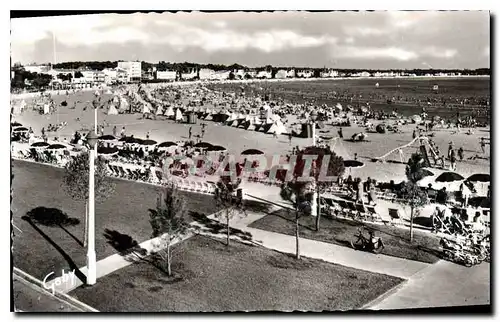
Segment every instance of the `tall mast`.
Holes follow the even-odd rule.
[[[53,57],[54,61],[53,62],[52,69],[54,69],[54,65],[57,63],[56,48],[56,37],[54,31],[52,32],[53,36]]]

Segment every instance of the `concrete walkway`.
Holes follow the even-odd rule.
[[[469,268],[446,261],[440,261],[417,273],[413,276],[400,288],[394,293],[366,308],[376,310],[435,307],[477,305],[485,305],[490,304],[490,267],[489,263],[484,263]]]
[[[474,305],[485,305],[490,304],[490,264],[486,263],[468,268],[448,261],[439,261],[433,265],[389,256],[358,251],[349,248],[307,239],[301,238],[300,243],[301,256],[319,259],[329,262],[362,270],[399,277],[406,280],[404,283],[372,302],[363,308],[377,310]],[[253,222],[267,215],[263,213],[249,213],[248,216],[233,224],[232,227],[251,233],[256,241],[265,247],[287,253],[295,254],[295,237],[248,227]]]
[[[328,262],[358,269],[408,279],[416,273],[428,267],[430,264],[398,258],[385,255],[359,251],[350,248],[308,239],[300,238],[300,251],[302,256],[323,260]],[[259,213],[249,212],[247,217],[233,224],[232,227],[251,233],[255,241],[267,248],[287,253],[295,254],[295,237],[287,235],[246,227],[251,223],[265,216],[267,214]]]

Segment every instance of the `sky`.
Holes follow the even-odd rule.
[[[424,68],[445,69],[490,68],[490,16],[488,11],[377,11],[373,12],[330,12],[322,13],[300,12],[280,12],[258,13],[241,12],[221,13],[161,13],[105,14],[25,18],[11,19],[11,47],[12,63],[19,62],[23,64],[72,61],[106,61],[127,60],[210,63],[228,65],[236,63],[252,67],[269,65],[278,66],[374,69]],[[54,37],[56,52],[54,59]]]

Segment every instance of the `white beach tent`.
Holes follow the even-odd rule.
[[[121,97],[120,101],[120,105],[119,109],[122,111],[124,111],[128,109],[129,105],[129,104],[125,98]]]
[[[286,127],[284,125],[281,121],[275,121],[272,126],[268,129],[267,134],[271,134],[276,133],[276,135],[280,135],[284,133],[287,133]]]
[[[114,104],[110,104],[108,111],[108,113],[106,114],[111,115],[118,115],[118,112]]]
[[[166,110],[164,114],[166,116],[171,117],[175,116],[175,114],[174,110],[172,106],[169,106]]]
[[[161,105],[158,105],[157,112],[156,110],[156,115],[163,115],[163,109]]]
[[[44,111],[43,109],[44,114],[49,114],[50,112],[50,105],[48,104],[44,104]]]
[[[106,94],[112,94],[112,92],[109,88],[106,92]]]
[[[183,115],[180,109],[177,109],[175,115],[175,120],[178,121],[182,121],[183,119]]]

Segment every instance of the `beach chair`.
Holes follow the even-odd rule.
[[[127,172],[125,170],[122,166],[117,166],[120,174],[121,179],[122,178],[127,178],[128,176]]]
[[[367,214],[366,209],[364,204],[360,203],[356,203],[355,205],[356,211],[355,213],[356,219],[361,220],[366,220],[367,218]]]
[[[399,212],[399,209],[392,208],[388,208],[390,219],[391,217],[391,223],[393,226],[395,222],[401,225],[403,224],[403,222]]]
[[[112,165],[108,164],[107,169],[108,175],[110,176],[114,176],[114,172],[112,168]]]
[[[350,213],[350,211],[345,200],[341,200],[341,199],[337,201],[337,202],[340,207],[340,213],[343,217],[347,217]]]
[[[430,203],[432,203],[436,202],[437,192],[437,191],[433,189],[429,189],[427,193],[428,199]]]
[[[157,179],[157,182],[161,184],[163,181],[163,172],[159,170],[155,170],[155,174]]]
[[[354,219],[356,218],[357,211],[355,203],[352,201],[347,201],[346,204],[349,211],[350,216]]]

